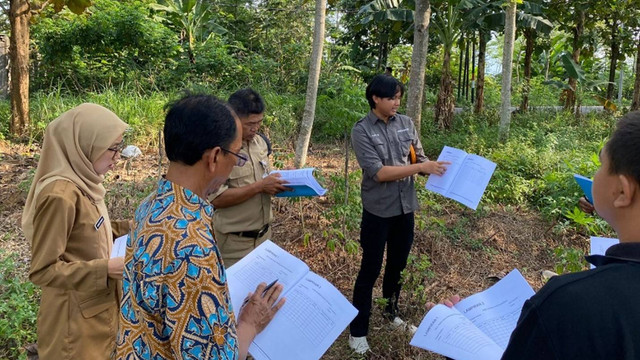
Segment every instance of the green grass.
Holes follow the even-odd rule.
[[[8,359],[25,358],[21,350],[23,346],[36,340],[36,322],[40,290],[30,282],[25,280],[24,276],[28,271],[25,265],[17,260],[17,254],[0,251],[0,359]]]

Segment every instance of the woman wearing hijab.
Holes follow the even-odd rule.
[[[31,243],[32,258],[29,277],[32,282],[42,288],[41,303],[37,321],[38,351],[40,359],[108,359],[115,347],[118,313],[117,279],[122,279],[123,261],[122,257],[110,259],[114,236],[122,236],[130,230],[128,221],[111,222],[104,201],[103,175],[113,168],[123,147],[123,135],[127,125],[109,110],[99,105],[86,103],[66,112],[49,124],[45,132],[40,159],[27,199],[22,219],[22,225],[26,237]]]

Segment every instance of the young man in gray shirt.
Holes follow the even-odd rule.
[[[401,287],[401,272],[405,267],[414,237],[414,211],[418,209],[418,202],[414,186],[414,174],[429,174],[442,175],[446,170],[446,162],[429,161],[425,155],[417,132],[411,118],[397,113],[404,90],[402,84],[390,75],[377,75],[366,88],[366,95],[371,111],[354,125],[351,135],[352,143],[359,164],[363,171],[361,189],[363,209],[360,238],[362,250],[362,260],[360,270],[354,286],[353,305],[360,311],[350,326],[349,346],[357,353],[365,353],[369,348],[366,338],[371,310],[373,286],[381,271],[385,246],[387,247],[387,258],[383,283],[383,297],[387,300],[386,315],[394,326],[405,326],[404,321],[397,315],[399,294]],[[415,154],[415,163],[411,162],[410,155],[412,148]]]

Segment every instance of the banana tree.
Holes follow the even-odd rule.
[[[180,40],[182,44],[186,44],[189,58],[191,63],[195,63],[195,46],[199,43],[205,43],[214,33],[223,34],[227,32],[224,28],[216,24],[213,11],[209,2],[201,0],[160,0],[159,2],[150,4],[149,7],[158,13],[154,17],[155,20],[166,23],[180,34]]]
[[[360,8],[357,14],[361,19],[360,24],[369,26],[375,24],[378,34],[378,49],[376,69],[380,70],[385,65],[389,50],[389,39],[390,33],[404,32],[414,21],[414,12],[411,8],[401,8],[402,0],[373,0]]]
[[[564,79],[563,81],[552,79],[542,83],[552,86],[562,90],[562,97],[570,96],[568,94],[575,94],[577,104],[575,113],[579,118],[581,104],[584,93],[588,91],[598,93],[602,91],[604,86],[608,85],[609,81],[596,80],[588,77],[582,67],[573,60],[573,55],[565,51],[559,56],[565,73],[565,78],[575,80],[569,83]],[[592,94],[593,98],[597,100],[602,104],[604,109],[610,111],[616,111],[617,107],[615,103],[597,94]],[[575,87],[570,86],[571,83],[575,84]]]
[[[440,9],[436,10],[436,15],[433,22],[434,30],[442,43],[443,51],[442,73],[440,81],[440,85],[435,108],[435,122],[439,128],[449,128],[452,126],[455,103],[455,98],[453,94],[453,80],[450,67],[451,61],[451,54],[452,48],[460,36],[462,23],[460,16],[461,12],[460,3],[456,6],[448,4],[445,9]]]

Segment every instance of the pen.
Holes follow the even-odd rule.
[[[262,295],[263,296],[265,295],[267,291],[271,288],[277,283],[278,279],[275,279],[274,281],[267,285],[265,289],[263,290]],[[246,298],[243,303],[241,307],[243,307],[249,300],[249,298]]]
[[[277,283],[278,279],[275,279],[273,282],[268,285],[267,286],[263,291],[262,294],[263,297],[270,288],[271,288]]]

